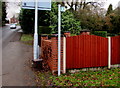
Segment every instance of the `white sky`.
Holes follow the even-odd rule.
[[[113,9],[115,9],[118,5],[118,3],[120,0],[106,0],[107,3],[105,5],[105,9],[107,9],[110,3],[111,4],[113,5]]]
[[[20,7],[16,6],[15,2],[17,1],[18,2],[22,0],[5,0],[9,2],[10,2],[8,6],[7,13],[8,13],[7,16],[9,18],[13,17],[15,14],[20,12]],[[117,7],[118,5],[118,3],[120,0],[103,0],[107,2],[105,3],[104,8],[106,9],[106,11],[110,3],[111,4],[113,5],[113,9]],[[96,0],[92,0],[94,1]],[[87,1],[88,0],[86,0],[86,1]],[[97,0],[97,1],[98,1],[99,0]]]

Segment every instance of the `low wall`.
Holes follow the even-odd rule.
[[[49,65],[47,66],[51,69],[52,73],[53,73],[57,72],[58,68],[58,37],[56,36],[52,36],[51,39],[47,39],[49,38],[47,36],[43,36],[42,38],[41,36],[41,56],[44,62],[44,66],[46,66]],[[61,72],[63,72],[63,37],[61,37]]]

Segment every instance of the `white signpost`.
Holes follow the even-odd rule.
[[[61,69],[61,62],[60,64],[61,60],[61,10],[60,9],[61,5],[59,3],[58,8],[58,77],[60,75]]]
[[[65,7],[64,7],[59,4],[58,5],[58,76],[60,76],[61,68],[61,12],[64,12],[65,11]]]
[[[22,8],[27,9],[35,9],[35,25],[34,38],[34,52],[33,50],[34,56],[34,61],[38,61],[39,59],[39,53],[38,55],[39,51],[38,40],[38,10],[51,10],[51,0],[43,0],[45,1],[39,0],[28,0],[30,1],[26,0],[22,0]]]
[[[51,10],[51,0],[43,0],[45,1],[39,0],[34,0],[36,1],[32,0],[29,0],[29,3],[28,0],[23,0],[22,4],[22,8],[27,9],[35,9],[35,25],[34,40],[34,61],[35,61],[39,60],[38,55],[38,50],[39,52],[38,47],[38,29],[37,31],[38,27],[37,29],[38,23],[38,10]],[[66,9],[59,4],[58,7],[58,77],[60,74],[61,67],[60,69],[61,65],[60,66],[61,59],[61,51],[60,53],[61,49],[61,12],[64,12],[65,10]]]

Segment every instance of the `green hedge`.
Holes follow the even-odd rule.
[[[93,31],[93,34],[99,36],[103,37],[107,37],[107,31]]]
[[[113,33],[108,33],[107,36],[112,36],[110,37],[115,36],[118,35]]]
[[[39,31],[38,29],[39,34],[51,34],[51,28],[48,26],[39,26]]]
[[[117,34],[120,35],[120,33]]]

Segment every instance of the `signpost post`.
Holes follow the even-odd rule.
[[[35,26],[34,39],[34,53],[33,51],[34,55],[34,61],[35,61],[39,58],[38,53],[38,31],[37,33],[38,29],[37,31],[38,27],[38,2],[37,1],[39,0],[35,0]]]
[[[22,8],[27,9],[35,9],[35,23],[34,36],[34,46],[33,47],[34,49],[33,54],[34,52],[34,57],[33,61],[36,61],[34,62],[39,61],[42,59],[39,59],[39,52],[38,39],[38,10],[51,10],[51,0],[43,0],[45,1],[39,0],[28,0],[30,1],[26,0],[22,0]]]
[[[61,8],[60,10],[61,5],[59,3],[58,6],[58,77],[60,75],[61,65],[60,61],[61,63],[61,54],[60,56],[61,52]]]
[[[58,76],[60,76],[61,68],[61,12],[64,12],[65,11],[65,7],[64,7],[59,4],[58,5]]]

